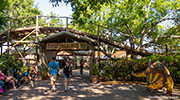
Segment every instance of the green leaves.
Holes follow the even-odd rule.
[[[2,68],[4,73],[7,74],[9,70],[16,70],[14,69],[19,70],[22,66],[22,61],[18,59],[16,58],[18,57],[13,56],[9,56],[9,59],[7,55],[2,55],[2,57],[0,59],[1,64],[0,62],[0,68]]]
[[[6,3],[1,4],[6,6],[3,6],[7,9],[2,9],[2,11],[0,13],[0,18],[1,16],[5,19],[6,19],[5,23],[2,23],[0,26],[2,26],[2,25],[6,27],[7,27],[7,18],[8,20],[11,19],[13,16],[13,18],[17,18],[30,16],[40,15],[41,12],[38,10],[39,9],[33,6],[34,0],[2,0]],[[35,18],[25,18],[23,19],[11,20],[11,29],[17,28],[29,25],[31,25],[35,24]],[[0,19],[1,21],[1,17]]]

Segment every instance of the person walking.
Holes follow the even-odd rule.
[[[64,80],[65,92],[69,89],[70,79],[70,65],[68,61],[66,61],[66,64],[63,69],[64,76]]]
[[[83,59],[81,59],[80,64],[80,74],[83,75],[83,66],[84,64]]]
[[[48,76],[50,77],[51,83],[51,90],[55,90],[55,86],[57,77],[57,74],[60,74],[59,67],[59,63],[57,62],[55,57],[53,57],[51,62],[49,62],[48,67]]]
[[[35,83],[35,78],[36,80],[37,75],[34,69],[32,69],[32,71],[29,76],[30,81],[31,83],[31,87],[34,87]]]

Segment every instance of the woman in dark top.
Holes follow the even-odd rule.
[[[81,58],[80,65],[80,74],[83,75],[83,67],[84,63],[82,59]]]
[[[63,70],[64,76],[64,82],[65,88],[65,92],[70,88],[68,87],[70,82],[69,78],[70,76],[70,65],[66,60],[66,65],[65,65]]]

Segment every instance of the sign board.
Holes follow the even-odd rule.
[[[83,43],[85,42],[81,43],[83,42],[79,43],[46,43],[46,50],[86,50],[87,48],[87,43]]]

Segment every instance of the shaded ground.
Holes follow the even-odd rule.
[[[56,86],[57,84],[57,90],[54,92],[50,91],[50,82],[49,80],[41,81],[37,81],[36,84],[35,88],[30,88],[30,86],[29,85],[25,85],[19,88],[18,90],[14,91],[10,91],[7,95],[3,96],[0,96],[0,100],[47,100],[152,100],[151,96],[155,96],[162,95],[162,93],[159,93],[153,94],[146,91],[146,86],[144,85],[130,85],[126,84],[108,85],[103,85],[100,83],[96,84],[92,84],[89,80],[88,74],[87,70],[83,76],[80,76],[78,71],[77,70],[73,73],[75,74],[71,80],[71,84],[70,88],[71,89],[66,92],[64,92],[63,78],[62,76],[59,77]],[[176,96],[176,100],[178,95],[180,98],[180,91],[179,91],[175,89],[173,92],[173,96]],[[156,100],[164,100],[164,98],[159,98],[157,99],[153,99]]]

